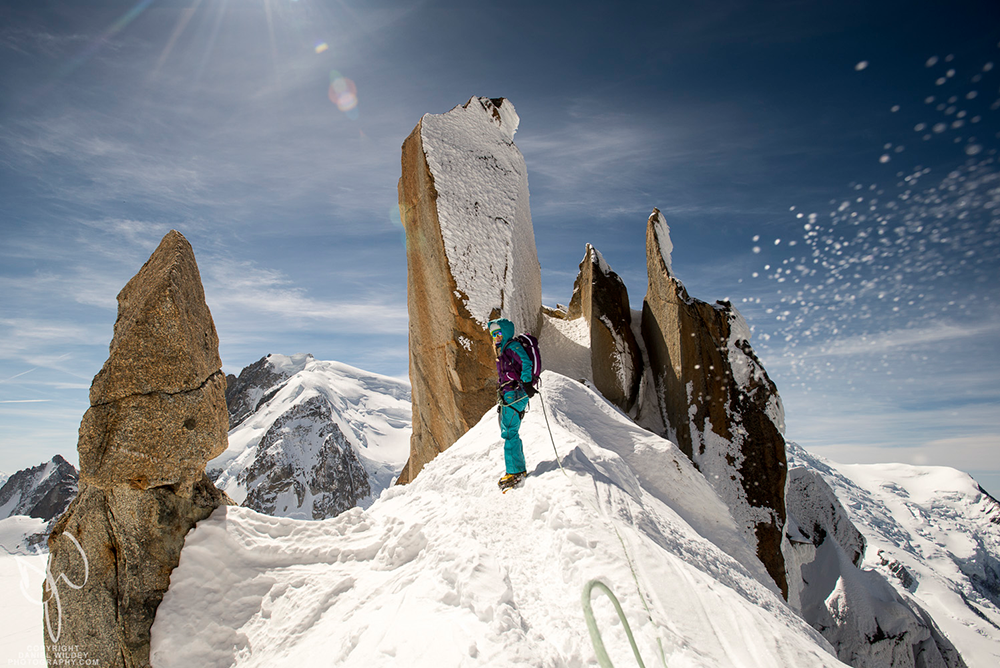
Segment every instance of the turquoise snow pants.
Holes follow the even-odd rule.
[[[503,396],[503,404],[500,415],[500,421],[501,435],[505,442],[504,450],[506,473],[511,474],[525,472],[526,466],[523,451],[523,444],[519,434],[519,430],[521,422],[521,417],[519,413],[526,409],[528,404],[528,397],[522,392],[505,392]]]

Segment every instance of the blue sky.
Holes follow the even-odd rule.
[[[545,303],[567,302],[586,242],[593,243],[625,281],[637,309],[645,292],[644,222],[655,205],[665,213],[673,231],[675,272],[698,299],[733,299],[754,329],[753,343],[784,398],[789,438],[837,461],[942,464],[970,471],[993,493],[1000,492],[1000,376],[998,292],[1000,13],[995,2],[503,2],[408,2],[337,0],[184,0],[60,2],[0,2],[0,469],[9,473],[60,453],[71,459],[90,381],[106,357],[115,317],[115,296],[171,227],[182,231],[194,246],[220,337],[225,370],[233,372],[271,352],[306,352],[390,375],[407,375],[405,246],[395,207],[401,143],[423,114],[443,112],[475,95],[510,98],[522,119],[515,141],[526,158]]]

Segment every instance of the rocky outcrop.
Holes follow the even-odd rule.
[[[627,413],[632,410],[638,397],[643,365],[641,352],[632,329],[632,318],[626,286],[594,247],[587,243],[585,256],[580,265],[580,272],[575,282],[573,295],[566,313],[566,319],[584,318],[590,333],[591,367],[595,386],[605,398]]]
[[[728,302],[717,302],[713,305],[691,298],[681,282],[671,274],[669,229],[661,213],[655,208],[647,223],[647,257],[648,287],[642,314],[642,334],[648,356],[655,398],[640,408],[638,422],[675,442],[692,460],[730,508],[747,539],[782,592],[788,596],[782,546],[785,511],[784,495],[786,471],[783,413],[777,391],[748,344],[750,331],[739,312]]]
[[[79,476],[77,470],[60,455],[55,455],[50,462],[40,464],[14,473],[0,487],[0,520],[15,515],[23,515],[48,521],[54,519],[63,513],[77,493]]]
[[[324,397],[316,395],[284,412],[272,425],[259,442],[253,463],[241,472],[239,479],[249,492],[242,505],[266,514],[307,519],[322,519],[335,516],[357,504],[371,493],[367,472],[343,432],[331,418],[332,407]]]
[[[859,569],[864,557],[865,539],[851,521],[830,487],[817,472],[794,467],[789,473],[788,504],[790,605],[832,644],[840,660],[856,668],[960,668],[966,665],[951,641],[944,636],[931,617],[916,601],[897,592],[879,572]]]
[[[218,337],[206,302],[192,247],[179,232],[170,231],[147,262],[118,295],[119,310],[107,362],[95,378],[90,392],[91,406],[82,419],[78,447],[81,468],[79,494],[55,524],[49,542],[53,592],[45,585],[46,651],[50,665],[55,665],[59,648],[72,647],[98,666],[149,666],[149,630],[188,531],[228,499],[211,484],[204,472],[206,462],[226,449],[228,418],[224,396],[226,382],[218,352]]]
[[[227,387],[225,397],[229,415],[229,429],[235,428],[273,397],[280,389],[285,381],[314,359],[310,354],[299,354],[290,357],[269,355],[242,369],[238,377],[233,377],[231,381],[227,380]]]
[[[495,404],[495,367],[491,343],[485,328],[490,317],[509,317],[518,331],[539,332],[541,305],[540,273],[530,215],[525,161],[512,141],[519,121],[512,104],[505,99],[473,98],[463,105],[441,115],[426,114],[403,144],[399,204],[407,241],[409,335],[413,417],[410,457],[399,478],[401,484],[413,479],[427,461],[449,447]]]

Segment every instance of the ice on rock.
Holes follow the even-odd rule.
[[[541,294],[540,273],[530,212],[527,173],[523,157],[512,141],[520,120],[511,102],[505,99],[472,98],[469,102],[444,114],[426,114],[421,121],[421,140],[437,194],[437,213],[450,269],[470,315],[485,327],[494,308],[501,308],[504,316],[512,320],[519,331],[536,328]]]

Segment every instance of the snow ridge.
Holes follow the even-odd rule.
[[[598,577],[616,591],[647,662],[656,659],[661,642],[669,666],[841,666],[825,641],[786,606],[720,500],[675,445],[640,428],[582,383],[545,371],[545,401],[564,473],[556,462],[540,407],[532,405],[521,430],[531,473],[522,488],[500,496],[494,483],[502,469],[502,445],[493,411],[449,449],[430,462],[410,485],[386,489],[369,509],[352,509],[333,519],[311,522],[264,516],[244,508],[222,508],[191,532],[151,632],[153,666],[243,666],[336,664],[342,666],[582,666],[595,662],[579,602],[584,583]],[[594,609],[612,657],[631,656],[624,634],[605,598],[594,598]],[[643,594],[636,590],[633,566]]]

